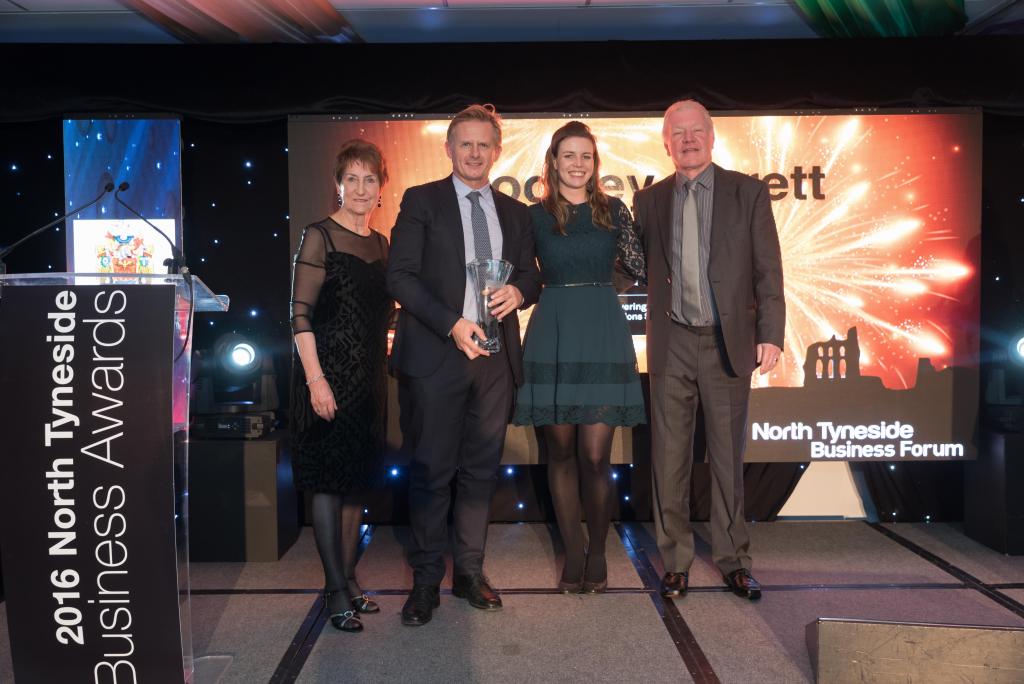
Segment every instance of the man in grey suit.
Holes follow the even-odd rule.
[[[666,572],[660,589],[664,597],[684,596],[695,551],[688,507],[697,407],[703,407],[711,473],[711,523],[713,559],[733,593],[752,600],[760,599],[760,586],[750,573],[749,537],[744,522],[743,456],[751,375],[756,366],[765,375],[777,365],[784,341],[785,309],[780,249],[767,186],[761,181],[711,163],[715,129],[706,108],[691,99],[670,105],[664,116],[663,140],[677,172],[635,195],[634,215],[643,235],[648,269],[647,357],[651,383],[652,421],[652,468],[657,539]]]

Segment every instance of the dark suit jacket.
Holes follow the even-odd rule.
[[[756,343],[770,343],[782,348],[785,328],[785,308],[781,257],[777,231],[766,183],[716,165],[708,275],[712,291],[719,312],[728,361],[737,375],[750,374],[756,366]],[[634,217],[641,231],[647,257],[648,287],[647,348],[649,370],[654,373],[664,372],[671,304],[671,228],[674,174],[634,195]]]
[[[427,377],[438,369],[447,351],[454,344],[448,333],[462,315],[466,283],[466,266],[463,227],[454,184],[450,177],[410,188],[404,194],[392,234],[387,274],[387,286],[392,297],[401,305],[391,357],[391,368],[412,377]],[[526,205],[492,188],[495,203],[503,237],[502,257],[516,266],[509,283],[516,286],[525,298],[524,307],[534,304],[540,296],[541,282],[535,259],[533,232]],[[507,351],[516,385],[522,384],[522,355],[518,317],[511,313],[503,319],[504,347]]]

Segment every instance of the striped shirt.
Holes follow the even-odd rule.
[[[671,316],[676,322],[696,326],[720,325],[720,320],[708,277],[708,267],[710,248],[710,237],[713,215],[714,182],[715,178],[714,165],[710,165],[692,181],[680,172],[676,171],[672,210],[672,307]],[[696,192],[696,200],[699,230],[698,242],[699,246],[698,260],[700,268],[700,316],[698,320],[686,320],[682,314],[683,280],[682,272],[683,260],[682,254],[683,234],[683,205],[686,198],[688,183],[692,192]]]

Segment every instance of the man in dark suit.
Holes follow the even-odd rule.
[[[715,129],[707,110],[695,101],[680,101],[669,107],[664,116],[663,140],[677,172],[635,195],[634,215],[643,233],[648,269],[647,355],[651,386],[652,436],[652,468],[657,539],[666,572],[661,587],[662,596],[675,597],[685,594],[695,550],[688,509],[697,407],[703,408],[711,474],[711,526],[713,559],[733,593],[754,600],[760,598],[760,586],[750,573],[749,539],[744,522],[743,456],[751,375],[757,365],[762,375],[772,371],[779,359],[783,345],[785,314],[782,267],[778,237],[766,183],[711,163]]]
[[[452,176],[406,190],[392,234],[387,279],[389,291],[401,306],[391,359],[392,370],[398,374],[404,439],[411,448],[410,482],[411,564],[414,571],[414,587],[402,610],[402,624],[417,626],[428,622],[439,603],[439,586],[446,572],[444,554],[448,541],[447,517],[451,503],[451,481],[457,480],[453,516],[455,536],[453,594],[484,610],[500,609],[502,601],[482,573],[490,506],[516,386],[522,383],[521,342],[516,310],[538,301],[541,280],[536,266],[532,230],[526,206],[490,187],[488,175],[501,150],[501,123],[491,106],[472,105],[456,115],[450,123],[445,148],[452,162]],[[490,309],[502,322],[501,351],[490,355],[473,339],[486,337],[478,325],[475,289],[468,277],[466,265],[477,258],[504,258],[516,267],[508,284],[490,296]]]

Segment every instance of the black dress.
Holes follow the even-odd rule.
[[[345,494],[370,488],[383,477],[382,455],[386,428],[386,369],[387,335],[394,305],[387,292],[385,277],[388,245],[386,239],[375,231],[363,238],[328,218],[305,228],[295,259],[290,316],[294,333],[313,332],[320,365],[337,401],[335,420],[325,421],[313,413],[304,370],[296,352],[293,362],[290,420],[293,465],[298,488],[314,492]]]

